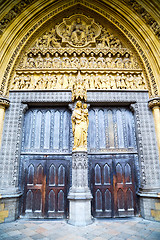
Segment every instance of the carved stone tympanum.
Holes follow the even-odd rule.
[[[82,14],[75,14],[69,18],[65,18],[62,23],[57,26],[56,27],[57,33],[62,39],[62,44],[64,47],[67,43],[71,45],[72,46],[80,47],[88,45],[90,43],[95,43],[95,40],[99,35],[101,31],[100,27],[94,22],[94,19],[90,18],[88,18]]]

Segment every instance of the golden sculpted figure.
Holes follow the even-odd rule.
[[[72,89],[72,101],[77,100],[85,100],[86,102],[87,98],[87,92],[86,87],[84,83],[84,79],[83,81],[80,73],[79,71],[78,74],[77,78],[73,84]]]
[[[74,110],[71,118],[72,122],[72,127],[74,139],[74,142],[73,151],[87,151],[87,133],[89,122],[88,117],[88,113],[87,104],[84,103],[82,107],[82,101],[77,101],[76,106]]]

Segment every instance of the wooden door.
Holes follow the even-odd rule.
[[[45,212],[45,197],[46,177],[46,161],[37,159],[38,160],[29,160],[25,162],[25,167],[24,174],[25,172],[24,179],[25,177],[24,186],[24,193],[23,210],[23,214],[26,213],[28,217],[40,217],[44,216]]]
[[[61,218],[66,217],[68,211],[67,196],[70,184],[69,181],[69,171],[70,161],[65,159],[64,157],[58,157],[54,156],[54,159],[43,159],[38,156],[33,156],[29,158],[27,156],[23,156],[24,168],[24,191],[22,209],[22,215],[32,218],[42,218],[40,217],[49,218]]]
[[[92,159],[91,182],[91,190],[93,195],[92,208],[93,215],[96,217],[112,217],[113,215],[113,209],[114,205],[113,202],[114,198],[113,193],[114,195],[113,188],[113,176],[112,163],[112,159],[107,158],[107,161],[100,158],[94,158],[96,159]]]
[[[22,139],[21,158],[21,164],[19,184],[23,192],[22,211],[22,215],[26,217],[37,218],[59,218],[66,217],[68,210],[67,196],[70,185],[70,172],[71,150],[71,143],[70,139],[71,129],[71,113],[66,108],[62,108],[32,108],[27,111],[24,118],[23,135]]]
[[[46,191],[46,214],[48,218],[58,218],[66,216],[68,212],[68,205],[67,196],[69,189],[70,184],[69,183],[69,169],[70,165],[68,161],[66,160],[59,159],[59,160],[52,161],[52,160],[47,161],[47,170]]]
[[[96,157],[91,159],[91,190],[93,195],[92,210],[94,217],[120,217],[133,216],[137,213],[137,209],[135,187],[134,164],[134,158],[130,156],[124,156],[104,156],[101,158]]]
[[[134,116],[128,107],[91,107],[89,111],[88,147],[89,153],[89,161],[91,165],[91,188],[93,196],[92,207],[92,212],[95,217],[117,217],[132,216],[137,213],[136,191],[135,190],[137,186],[137,176],[135,170],[135,166],[137,166],[137,161],[138,157],[136,142],[135,131]]]

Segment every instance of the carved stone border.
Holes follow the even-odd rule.
[[[133,0],[124,0],[130,8],[136,12],[142,19],[152,30],[156,36],[157,36],[159,40],[160,38],[160,26],[154,18],[148,13],[146,9],[140,5],[137,1]]]
[[[15,50],[7,66],[5,73],[3,77],[2,83],[0,91],[2,91],[3,92],[5,88],[5,84],[7,80],[8,76],[14,60],[17,56],[21,47],[33,32],[34,31],[48,19],[49,19],[60,12],[78,3],[79,3],[96,11],[104,16],[110,21],[116,25],[117,27],[121,29],[124,34],[128,36],[128,37],[136,48],[143,59],[148,70],[153,87],[153,93],[156,97],[158,95],[158,91],[155,79],[151,67],[145,54],[137,42],[134,38],[128,31],[128,30],[123,27],[117,20],[109,15],[103,10],[92,4],[91,4],[84,0],[73,0],[75,1],[70,1],[69,3],[62,5],[64,6],[59,7],[56,9],[51,13],[50,13],[34,25],[23,38]],[[147,78],[148,89],[150,94],[151,96],[152,94],[149,79]],[[9,79],[8,83],[7,92],[9,91],[9,86],[11,79]]]
[[[160,27],[156,21],[141,5],[134,0],[124,0],[126,4],[136,12],[143,20],[146,24],[150,26],[153,31],[158,38],[160,38]],[[0,24],[0,35],[2,35],[5,29],[10,25],[11,21],[15,19],[17,16],[17,15],[21,14],[24,9],[25,9],[27,5],[31,4],[36,0],[23,0],[18,3],[19,4],[14,5],[14,7],[1,19]],[[153,23],[157,29],[157,32],[156,30],[153,26]],[[148,20],[144,17],[147,16]]]

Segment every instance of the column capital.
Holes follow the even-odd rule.
[[[151,109],[155,107],[160,107],[160,97],[153,97],[155,98],[151,98],[148,102],[149,108],[151,108]]]
[[[7,108],[8,108],[10,104],[10,103],[9,99],[1,95],[0,96],[0,108],[1,106]]]

